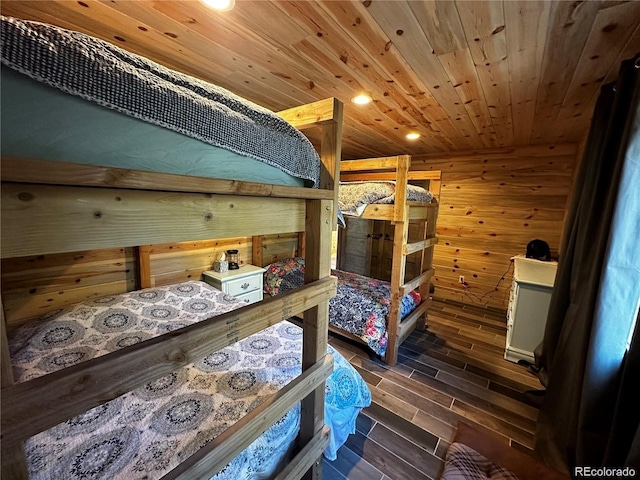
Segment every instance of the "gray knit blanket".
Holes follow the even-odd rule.
[[[309,140],[292,126],[274,113],[207,82],[172,70],[99,39],[80,33],[45,24],[2,16],[0,32],[2,64],[45,84],[139,119],[162,126],[208,143],[261,161],[278,168],[293,176],[307,180],[317,187],[319,181],[320,159]]]

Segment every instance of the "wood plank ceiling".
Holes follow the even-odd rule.
[[[578,142],[585,136],[599,87],[615,78],[620,62],[640,51],[640,2],[604,1],[338,1],[239,1],[230,12],[214,12],[198,1],[95,1],[2,1],[0,7],[3,14],[50,23],[88,33],[176,69],[208,80],[275,111],[333,95],[345,103],[344,159],[402,153],[421,154],[521,145]],[[367,106],[354,106],[349,100],[359,92],[368,92],[375,100]],[[421,132],[422,137],[412,143],[404,138],[409,131]]]

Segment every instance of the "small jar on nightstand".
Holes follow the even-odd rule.
[[[263,273],[266,269],[252,265],[244,265],[236,269],[225,272],[207,271],[203,272],[203,277],[205,282],[227,294],[231,295],[244,302],[250,304],[263,300]]]

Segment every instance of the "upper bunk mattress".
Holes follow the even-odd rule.
[[[309,140],[291,125],[272,112],[237,96],[220,87],[169,69],[96,38],[44,24],[1,16],[1,51],[2,73],[2,155],[17,156],[220,178],[299,186],[305,183],[317,187],[321,161]]]
[[[343,214],[353,216],[360,216],[368,204],[391,204],[395,203],[396,182],[390,181],[359,181],[357,182],[341,182],[339,189],[339,208]],[[424,188],[409,184],[407,186],[407,201],[426,203],[432,202],[433,194]]]

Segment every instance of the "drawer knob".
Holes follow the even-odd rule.
[[[242,290],[243,289],[247,289],[248,288],[250,284],[249,283],[245,283],[241,285]]]

